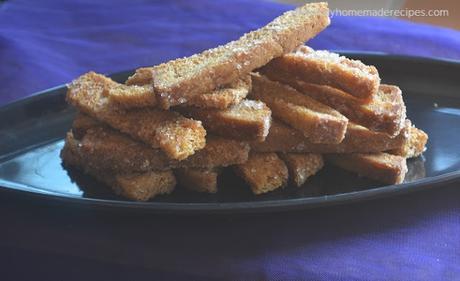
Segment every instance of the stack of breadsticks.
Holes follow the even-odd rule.
[[[122,85],[102,75],[91,72],[83,75],[68,85],[67,101],[79,111],[69,132],[61,155],[65,165],[76,167],[111,187],[116,193],[133,200],[147,200],[157,195],[172,192],[176,185],[195,191],[213,193],[217,191],[217,178],[222,169],[229,167],[245,180],[256,195],[291,184],[299,187],[322,168],[325,162],[385,183],[393,184],[402,182],[407,171],[406,158],[419,156],[423,152],[428,135],[414,127],[407,118],[401,91],[397,86],[381,84],[377,68],[325,51],[317,51],[302,45],[329,25],[328,9],[326,3],[316,3],[303,6],[282,15],[264,27],[244,35],[240,39],[193,56],[174,60],[152,67],[140,68]]]

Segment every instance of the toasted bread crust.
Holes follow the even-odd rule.
[[[61,154],[61,158],[66,165],[75,167],[95,178],[99,181],[111,187],[114,191],[116,193],[130,200],[142,201],[146,201],[160,194],[166,194],[172,192],[176,184],[176,180],[171,170],[159,171],[150,171],[142,173],[135,173],[115,174],[102,170],[97,166],[93,166],[94,162],[89,161],[77,150],[78,146],[73,143],[73,137],[70,132]]]
[[[152,106],[156,106],[157,101],[152,84],[144,83],[146,84],[137,84],[127,85],[118,83],[106,76],[90,72],[78,78],[81,80],[73,83],[85,83],[86,89],[89,91],[98,89],[91,89],[91,87],[103,87],[103,91],[102,96],[107,98],[112,102],[116,103],[118,107],[128,108],[133,107]]]
[[[278,153],[278,155],[285,163],[288,169],[289,173],[289,177],[291,181],[295,186],[299,187],[303,185],[309,177],[316,174],[324,166],[324,162],[323,158],[321,154],[307,153]]]
[[[102,170],[112,171],[116,173],[139,172],[143,172],[153,170],[163,170],[173,168],[183,167],[212,168],[218,166],[227,166],[247,162],[249,151],[249,147],[248,143],[233,140],[225,139],[221,137],[209,136],[206,147],[186,159],[181,161],[170,159],[164,152],[159,149],[154,149],[142,143],[133,140],[127,136],[99,123],[97,126],[93,126],[85,129],[80,127],[78,131],[85,133],[79,141],[75,140],[73,135],[69,135],[66,140],[74,145],[87,160],[92,162]]]
[[[323,153],[338,153],[369,152],[379,152],[399,148],[403,146],[408,136],[408,126],[402,129],[399,135],[393,138],[384,133],[373,132],[363,127],[350,122],[344,139],[340,144],[315,144],[305,137],[298,131],[276,120],[273,120],[270,132],[265,141],[260,143],[251,143],[252,150],[263,152],[272,152]]]
[[[125,83],[127,85],[137,85],[141,86],[142,85],[146,85],[150,84],[153,85],[153,81],[154,81],[153,77],[154,73],[154,68],[152,67],[144,67],[136,69],[135,73],[129,77],[128,78]]]
[[[250,90],[251,86],[251,79],[249,75],[232,83],[226,87],[219,89],[217,89],[208,94],[196,95],[190,98],[190,100],[183,105],[192,106],[202,108],[207,108],[224,109],[229,107],[233,105],[239,104],[248,94]]]
[[[277,73],[276,76],[284,80],[295,79],[304,82],[325,85],[340,89],[364,101],[371,99],[377,93],[380,83],[380,79],[377,69],[373,66],[366,66],[361,61],[351,60],[333,53],[326,51],[316,51],[306,46],[301,46],[293,52],[282,56],[273,60],[265,66],[260,69],[259,72],[270,77],[269,73]]]
[[[428,135],[424,131],[413,126],[411,126],[409,130],[409,136],[405,141],[404,145],[397,149],[391,150],[388,152],[395,155],[399,155],[406,158],[414,158],[419,156],[426,150],[426,146],[428,139]]]
[[[105,125],[97,120],[83,113],[79,112],[78,111],[73,121],[71,130],[72,134],[73,137],[79,140],[83,138],[83,137],[89,129],[96,127],[101,127],[101,126],[105,127]]]
[[[249,185],[254,194],[260,194],[268,192],[287,185],[288,177],[288,169],[282,160],[274,153],[251,153],[247,162],[235,166],[235,170],[239,176],[241,176]]]
[[[229,83],[257,68],[261,67],[274,58],[291,51],[320,32],[330,23],[327,3],[311,3],[287,12],[260,29],[246,34],[239,39],[218,47],[190,57],[178,59],[155,66],[151,69],[151,75],[147,74],[144,67],[141,72],[134,75],[129,83],[140,79],[136,76],[152,76],[154,88],[161,105],[164,109],[187,102],[192,96],[207,93],[219,87]]]
[[[127,109],[131,108],[146,107],[153,107],[157,106],[158,102],[152,86],[151,84],[141,86],[135,85],[130,86],[118,84],[130,89],[129,91],[122,88],[117,88],[110,91],[107,96],[110,102],[116,103],[118,107]],[[133,88],[138,90],[134,91]]]
[[[181,186],[193,191],[209,193],[217,193],[217,180],[220,170],[218,169],[183,168],[180,168],[174,171],[178,181]]]
[[[203,109],[191,107],[177,109],[184,115],[201,121],[208,132],[218,135],[234,139],[253,141],[263,141],[268,134],[271,123],[271,111],[263,102],[251,100],[244,100],[240,103],[232,106],[226,109],[221,110],[211,109]]]
[[[361,100],[341,90],[329,86],[307,83],[297,80],[291,76],[287,76],[278,71],[274,72],[268,71],[264,74],[269,78],[291,86],[300,92],[309,96],[314,99],[335,109],[344,115],[352,121],[369,129],[374,131],[387,133],[391,136],[397,136],[404,125],[404,121],[406,118],[406,108],[403,101],[401,90],[397,86],[381,84],[378,91],[368,103],[363,104]]]
[[[236,165],[235,168],[236,173],[247,182],[254,194],[260,194],[268,192],[287,185],[288,179],[288,170],[284,162],[278,157],[276,153],[252,153],[251,151],[248,161],[242,164]]]
[[[342,141],[345,135],[348,119],[335,110],[328,106],[324,105],[286,85],[268,79],[268,78],[255,74],[252,77],[253,85],[250,97],[254,99],[258,99],[266,103],[271,109],[274,116],[302,132],[312,143],[338,143]]]
[[[225,109],[232,105],[238,104],[240,102],[247,96],[251,86],[251,80],[249,74],[247,76],[240,78],[229,84],[205,94],[200,95],[196,95],[190,98],[183,106],[192,106],[202,108],[208,108]],[[151,101],[150,96],[146,97],[131,95],[114,95],[108,96],[125,108],[140,107],[152,107],[157,105],[157,101],[154,94],[155,99]],[[147,68],[143,68],[139,70],[139,75],[134,80],[133,76],[128,79],[126,83],[130,85],[151,85],[153,75],[146,75],[150,70]],[[138,92],[140,95],[149,93],[144,93]]]
[[[174,189],[176,185],[176,180],[172,171],[170,169],[165,171],[151,171],[139,174],[116,175],[115,181],[112,186],[117,194],[129,199],[139,201],[146,201],[153,198],[157,195],[171,193]],[[108,183],[110,185],[109,180]]]
[[[327,161],[346,170],[357,173],[361,176],[376,180],[388,184],[397,184],[402,183],[408,170],[406,160],[406,158],[382,152],[378,153],[370,154],[355,153],[351,154],[330,154],[326,155]]]
[[[200,121],[189,119],[182,116],[178,112],[163,111],[145,108],[133,111],[126,111],[119,108],[112,104],[107,97],[107,92],[111,85],[111,80],[103,76],[93,72],[89,72],[75,80],[68,85],[67,100],[81,111],[100,121],[105,123],[155,148],[160,148],[167,153],[170,158],[182,160],[186,158],[205,146],[205,140],[206,132]]]
[[[126,85],[118,83],[109,78],[99,74],[93,72],[89,72],[81,77],[86,81],[88,88],[92,85],[103,84],[104,88],[103,96],[108,98],[112,102],[117,103],[118,107],[126,108],[147,106],[152,106],[152,107],[157,105],[157,101],[152,84],[144,83],[146,84],[138,84]]]

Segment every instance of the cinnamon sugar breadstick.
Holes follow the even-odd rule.
[[[158,195],[171,193],[176,185],[176,180],[171,170],[157,171],[150,171],[139,173],[115,173],[99,169],[100,167],[95,166],[78,151],[76,146],[73,145],[72,141],[66,141],[65,145],[61,153],[61,157],[66,165],[73,166],[79,169],[112,188],[115,193],[132,200],[141,201],[146,201]]]
[[[326,155],[327,160],[331,163],[342,168],[342,169],[357,173],[358,175],[379,181],[388,184],[397,184],[402,183],[408,170],[406,162],[406,158],[400,156],[388,154],[389,153],[379,152],[381,153],[367,154],[360,153],[346,154],[330,154]]]
[[[384,133],[373,132],[366,128],[349,122],[347,131],[344,140],[338,144],[319,144],[313,143],[300,132],[276,120],[273,120],[270,132],[265,141],[260,143],[251,143],[252,150],[264,152],[296,152],[300,153],[304,152],[319,153],[329,153],[380,152],[400,148],[405,145],[406,140],[408,137],[408,130],[411,125],[406,125],[401,131],[399,135],[393,138]]]
[[[259,72],[270,77],[274,72],[282,80],[294,79],[305,82],[331,86],[342,90],[362,100],[369,100],[377,93],[380,83],[380,79],[377,69],[373,66],[368,66],[359,61],[349,59],[327,51],[316,51],[306,46],[301,46],[293,52],[282,56],[273,60],[265,66],[260,69]]]
[[[249,97],[260,100],[266,103],[272,111],[274,117],[279,119],[300,131],[313,143],[340,143],[344,138],[348,122],[348,119],[337,111],[328,106],[324,105],[286,85],[270,80],[267,78],[256,74],[252,76],[253,87]]]
[[[126,111],[119,108],[114,105],[108,100],[107,95],[113,87],[113,81],[103,76],[93,72],[89,72],[75,80],[68,85],[67,100],[81,111],[127,134],[136,139],[140,140],[154,148],[160,148],[171,158],[181,160],[186,158],[205,146],[205,140],[206,132],[200,121],[198,121],[186,118],[176,112],[151,109],[146,108],[130,111]]]
[[[247,74],[253,70],[264,65],[274,58],[278,57],[291,51],[319,33],[330,23],[327,3],[311,3],[285,13],[260,29],[247,33],[237,40],[186,58],[173,60],[148,69],[144,68],[135,74],[126,83],[131,84],[151,75],[155,91],[162,107],[166,109],[172,106],[185,103],[193,96],[208,93],[219,87],[230,83]]]

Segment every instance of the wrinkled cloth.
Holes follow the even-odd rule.
[[[47,268],[37,265],[41,261],[58,264],[56,271],[67,262],[76,268],[90,268],[91,272],[104,272],[112,277],[133,276],[165,280],[458,280],[460,276],[460,191],[454,186],[404,196],[332,208],[281,214],[269,214],[232,219],[209,218],[164,218],[160,216],[120,218],[115,215],[102,219],[88,211],[84,214],[69,211],[70,222],[61,212],[41,213],[40,223],[28,212],[20,212],[3,224],[23,230],[9,235],[18,239],[36,239],[57,255],[33,252],[18,257],[19,250],[11,250],[11,258],[3,258],[5,268],[16,259],[34,265],[42,272]],[[157,1],[137,0],[91,1],[87,0],[53,1],[18,0],[0,3],[0,105],[64,83],[89,70],[107,74],[152,65],[175,58],[190,55],[237,38],[247,31],[260,27],[291,7],[286,5],[255,0],[219,1]],[[307,44],[317,49],[364,51],[455,59],[460,59],[460,32],[448,29],[394,19],[362,17],[333,17],[331,26]],[[66,244],[70,253],[63,253]]]
[[[90,70],[107,74],[152,65],[175,58],[190,55],[237,38],[246,32],[262,26],[281,13],[293,7],[276,3],[244,0],[230,1],[149,1],[145,0],[123,1],[82,1],[19,0],[3,2],[0,7],[0,105],[11,101],[70,81],[79,75]],[[314,48],[337,50],[354,50],[460,59],[460,37],[457,31],[392,19],[364,17],[333,17],[331,26],[308,43]]]

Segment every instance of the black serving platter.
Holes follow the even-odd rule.
[[[128,210],[176,213],[232,213],[277,211],[333,205],[380,198],[443,185],[449,182],[460,180],[460,62],[379,54],[345,53],[349,57],[361,60],[378,68],[384,83],[399,85],[403,91],[410,119],[420,128],[426,131],[430,137],[427,150],[423,156],[408,161],[409,171],[404,184],[386,186],[328,166],[312,178],[301,188],[288,187],[260,196],[253,196],[247,186],[229,170],[221,175],[218,194],[202,194],[189,192],[179,187],[170,195],[158,197],[149,202],[131,202],[112,194],[110,189],[75,170],[67,170],[62,167],[59,155],[65,134],[69,129],[76,110],[65,103],[65,86],[53,88],[0,108],[0,196],[12,196],[12,200],[19,197],[42,203],[63,203],[68,206],[86,206],[114,210]],[[124,81],[133,71],[128,71],[110,76],[118,81]]]

